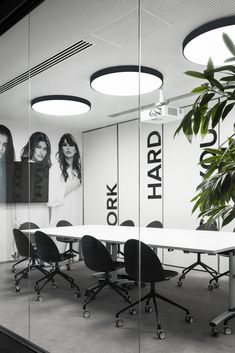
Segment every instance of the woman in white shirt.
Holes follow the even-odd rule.
[[[53,165],[50,171],[49,182],[49,200],[48,205],[50,209],[50,225],[55,227],[58,221],[63,219],[68,221],[74,225],[81,223],[81,200],[80,189],[79,187],[81,183],[81,158],[79,148],[72,134],[66,133],[60,139],[58,147],[58,151],[56,155],[58,162],[57,164]]]

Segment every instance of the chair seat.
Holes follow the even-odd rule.
[[[60,258],[61,263],[63,261],[68,260],[75,257],[76,255],[68,253],[62,253],[60,257]]]
[[[124,262],[116,261],[114,261],[115,270],[116,270],[120,269],[124,267]]]
[[[178,275],[178,272],[171,270],[166,270],[164,269],[165,280],[166,278],[167,280],[172,278]]]
[[[56,240],[59,242],[70,243],[74,243],[79,242],[79,240],[74,238],[64,237],[56,237]]]

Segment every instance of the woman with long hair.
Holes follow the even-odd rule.
[[[65,133],[60,139],[58,145],[58,151],[56,154],[57,164],[53,165],[50,171],[49,184],[49,200],[48,205],[50,209],[50,225],[55,226],[59,220],[64,219],[73,224],[79,224],[81,220],[79,209],[81,209],[81,203],[80,186],[82,177],[81,168],[81,157],[78,145],[74,137],[69,133]]]
[[[7,195],[6,184],[8,180],[8,187],[12,181],[13,174],[13,163],[15,155],[13,143],[12,135],[10,131],[6,126],[2,125],[0,125],[0,202],[2,203],[6,203]]]
[[[57,153],[57,158],[59,162],[61,171],[62,173],[62,177],[66,183],[69,176],[69,171],[71,171],[79,180],[81,183],[81,158],[77,143],[76,142],[74,138],[71,134],[65,133],[61,138],[59,142],[59,149]]]
[[[0,160],[1,160],[5,159],[6,163],[9,162],[13,162],[14,160],[15,154],[14,149],[12,136],[10,131],[6,126],[2,125],[0,125]]]
[[[24,161],[36,163],[43,163],[45,167],[51,167],[51,146],[50,141],[48,137],[45,133],[41,132],[35,132],[30,136],[29,140],[25,146],[23,148],[21,152],[21,160]]]

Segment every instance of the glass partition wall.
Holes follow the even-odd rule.
[[[58,98],[73,99],[88,105],[89,111],[82,114],[70,115],[67,111],[62,113],[62,108],[51,114],[42,114],[30,108],[30,132],[25,139],[25,144],[30,140],[30,181],[31,185],[30,204],[30,221],[41,227],[56,227],[59,221],[64,220],[73,225],[95,225],[115,226],[131,219],[138,228],[139,222],[139,126],[138,119],[139,89],[138,77],[140,54],[140,22],[139,1],[67,1],[57,0],[45,2],[30,14],[30,66],[35,74],[30,76],[30,96],[29,103],[46,96],[47,102],[51,98],[56,98],[56,107],[58,107]],[[103,274],[93,275],[99,271],[96,261],[90,269],[83,260],[80,243],[74,241],[72,245],[74,252],[73,260],[61,262],[59,270],[75,280],[72,284],[59,275],[55,275],[55,282],[50,281],[41,289],[42,282],[36,283],[43,276],[38,270],[31,271],[30,282],[30,339],[52,353],[75,352],[82,348],[83,351],[114,352],[126,350],[127,345],[130,352],[137,352],[139,348],[139,317],[123,313],[124,327],[116,327],[115,314],[130,301],[123,290],[121,295],[108,286],[100,291],[84,310],[84,298],[92,294],[86,289],[97,284],[101,284],[104,279]],[[136,76],[134,96],[125,92],[130,83],[128,78],[120,84],[117,80],[108,86],[98,87],[90,81],[109,72],[110,68],[114,68],[115,74],[131,68]],[[69,250],[69,244],[65,241],[52,237],[60,253]],[[116,245],[102,241],[115,260]],[[139,288],[135,284],[129,295],[135,299],[139,297]],[[123,244],[118,249],[117,260],[123,262]],[[127,285],[121,284],[120,280],[126,280],[124,268],[117,282],[127,290]],[[45,262],[44,270],[53,271]],[[85,235],[98,236],[91,231]],[[77,289],[78,285],[81,296],[77,297]],[[40,166],[45,172],[41,173]]]
[[[24,258],[19,252],[13,234],[13,228],[19,228],[22,221],[18,216],[19,207],[24,204],[24,219],[28,221],[30,213],[28,198],[23,197],[22,189],[26,194],[28,190],[28,184],[23,180],[22,169],[20,164],[22,147],[29,134],[29,108],[28,103],[30,94],[29,77],[29,19],[27,15],[13,27],[1,35],[0,42],[0,61],[1,65],[0,102],[1,111],[0,128],[0,212],[1,231],[0,262],[1,269],[0,292],[0,324],[24,337],[29,337],[30,333],[30,293],[29,282],[26,273],[22,281],[18,281],[22,275],[19,273],[22,269],[27,268],[27,261],[17,263]],[[23,177],[27,180],[27,170]],[[18,272],[19,275],[15,277]]]

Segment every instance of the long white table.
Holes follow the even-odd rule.
[[[72,237],[80,239],[85,235],[91,235],[103,242],[114,244],[123,244],[129,239],[138,239],[151,246],[159,248],[173,249],[198,252],[210,254],[217,254],[225,251],[229,251],[229,285],[228,306],[228,310],[220,315],[209,323],[212,328],[211,332],[214,337],[218,334],[217,325],[225,320],[227,320],[235,314],[235,236],[234,232],[203,231],[159,228],[133,227],[128,227],[101,225],[87,225],[83,226],[59,227],[39,229],[50,236],[63,237]],[[224,333],[230,333],[230,327],[224,327]],[[36,230],[36,229],[34,230],[30,230],[33,234]]]

